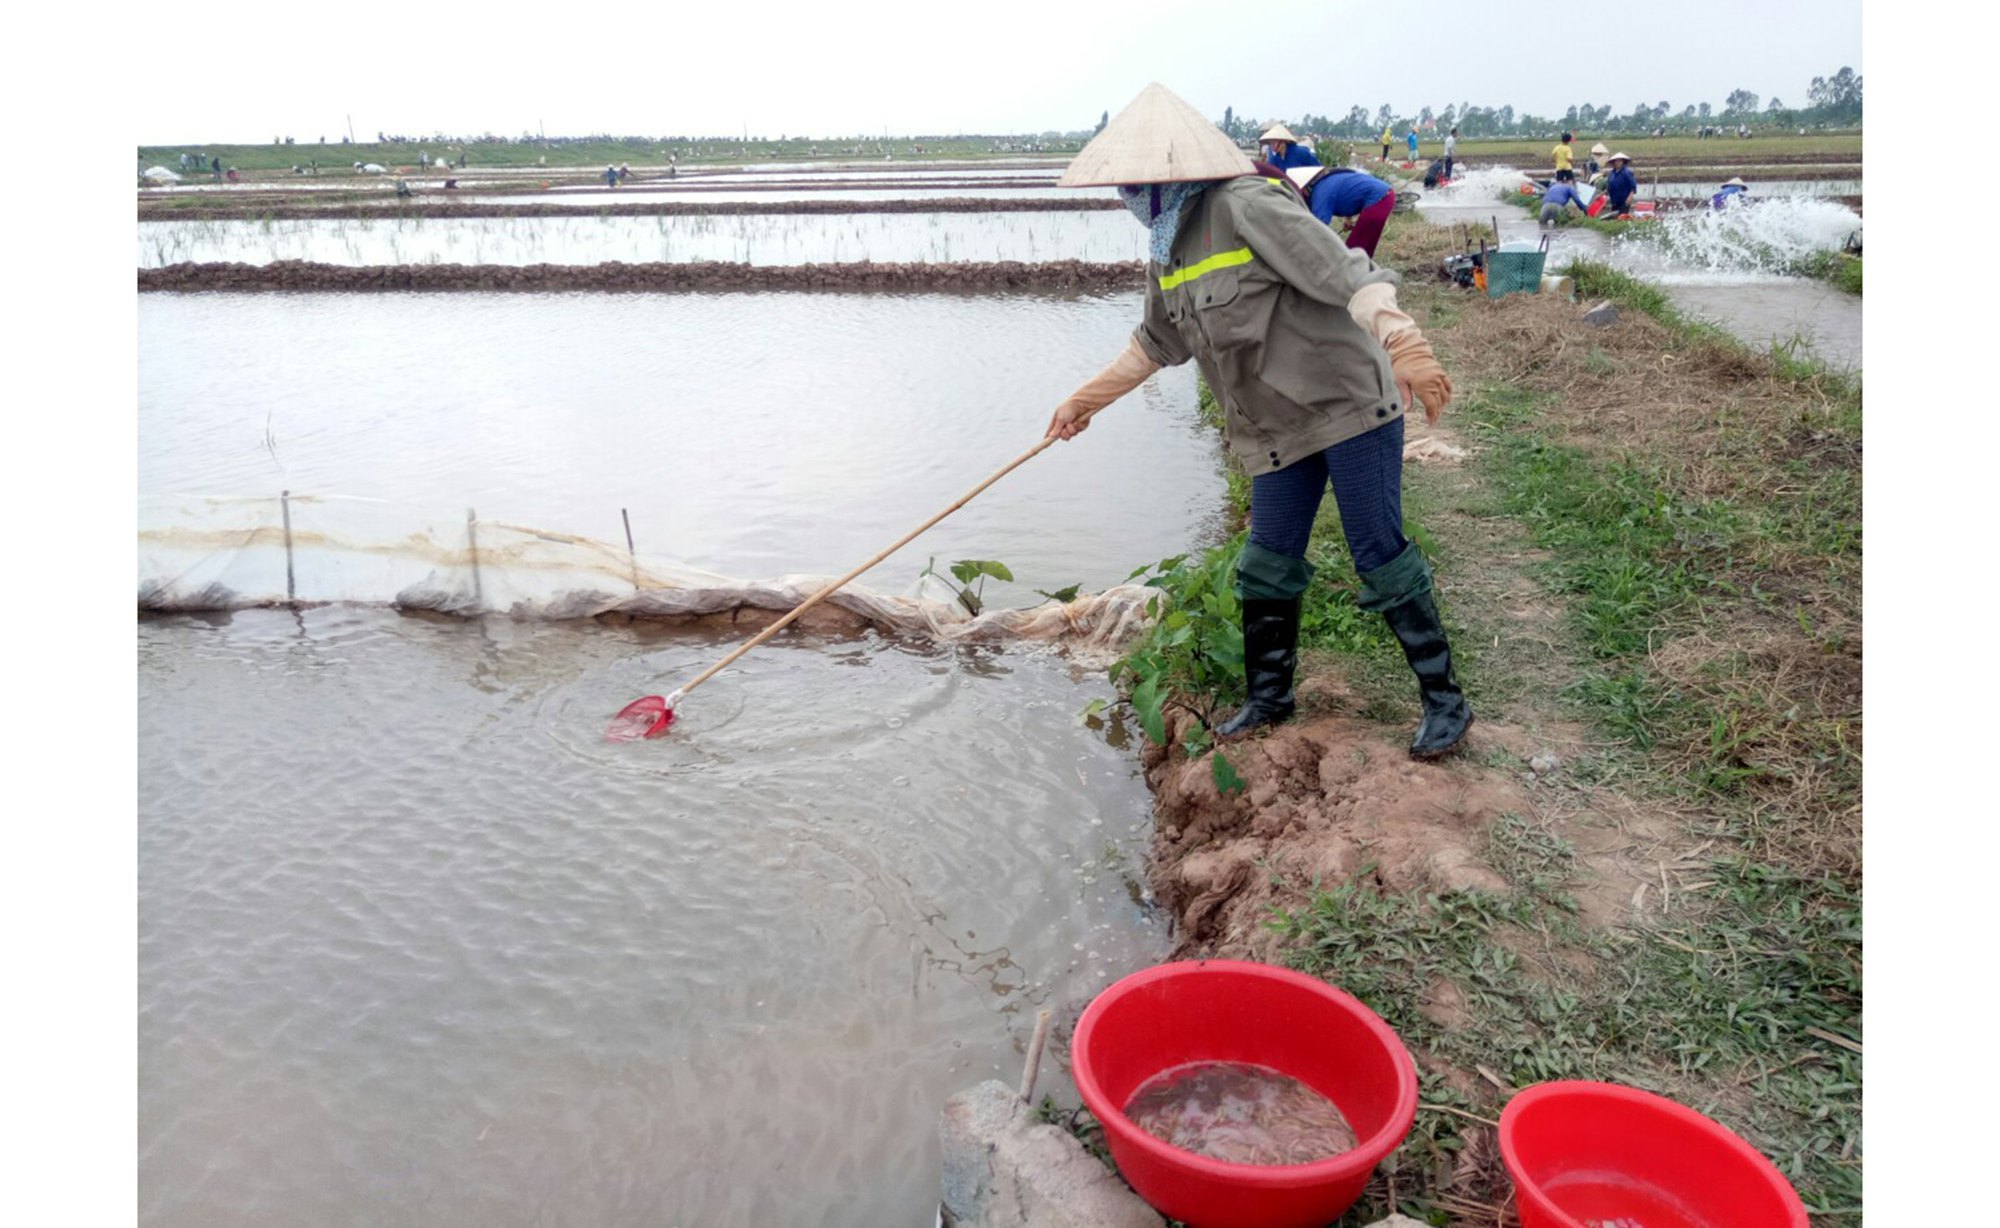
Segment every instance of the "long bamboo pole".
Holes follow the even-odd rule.
[[[957,510],[995,483],[1057,442],[1056,437],[1046,437],[1038,443],[967,491],[952,503],[860,565],[824,586],[774,623],[687,683],[666,697],[669,710],[684,696],[753,649],[771,638],[807,611],[851,581],[876,565]],[[1088,421],[1088,414],[1081,421]]]

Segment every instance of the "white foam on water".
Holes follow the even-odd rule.
[[[1422,193],[1417,206],[1419,210],[1435,205],[1498,205],[1500,194],[1517,189],[1531,177],[1514,167],[1503,165],[1482,167],[1465,172],[1449,185],[1425,190],[1418,184],[1414,188]]]
[[[1613,263],[1627,272],[1642,274],[1663,284],[1765,281],[1793,274],[1801,262],[1819,253],[1839,250],[1851,234],[1861,226],[1861,217],[1851,208],[1830,200],[1801,197],[1779,197],[1734,204],[1722,210],[1702,209],[1662,214],[1657,223],[1622,234],[1612,248]]]

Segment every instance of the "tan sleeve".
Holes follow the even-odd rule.
[[[1383,344],[1394,334],[1417,328],[1414,320],[1400,309],[1397,303],[1395,286],[1389,283],[1377,282],[1364,285],[1354,292],[1347,305],[1351,316],[1362,329]]]
[[[1065,402],[1093,413],[1104,408],[1139,386],[1161,367],[1146,354],[1135,335],[1118,357],[1100,373],[1078,388]]]
[[[1319,222],[1293,193],[1275,189],[1228,196],[1237,207],[1236,222],[1238,233],[1248,242],[1255,256],[1302,294],[1329,305],[1346,308],[1356,291],[1367,285],[1385,283],[1392,287],[1399,279],[1395,272],[1374,262],[1363,251],[1346,247],[1329,227]]]

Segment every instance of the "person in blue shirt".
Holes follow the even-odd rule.
[[[1389,184],[1368,174],[1348,168],[1288,168],[1286,173],[1305,195],[1310,210],[1319,221],[1330,225],[1335,217],[1351,219],[1345,228],[1347,247],[1362,251],[1372,258],[1387,220],[1395,205],[1395,194]]]
[[[1716,210],[1725,209],[1738,198],[1749,191],[1748,185],[1739,176],[1721,184],[1721,190],[1712,197],[1712,208]]]
[[[1288,170],[1294,167],[1319,167],[1320,163],[1316,155],[1308,148],[1283,123],[1274,123],[1258,138],[1266,153],[1266,161],[1282,170]]]
[[[1539,215],[1539,222],[1545,226],[1553,224],[1565,215],[1567,208],[1573,204],[1581,213],[1586,207],[1583,197],[1572,182],[1558,181],[1551,185],[1544,195]]]
[[[1407,142],[1409,153],[1409,157],[1412,162],[1416,161],[1418,156],[1418,137],[1414,126],[1407,135]]]
[[[1636,176],[1630,169],[1630,157],[1620,152],[1612,155],[1607,161],[1610,171],[1605,184],[1606,202],[1599,217],[1607,219],[1622,215],[1629,215],[1630,207],[1638,186]]]

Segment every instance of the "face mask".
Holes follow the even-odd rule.
[[[1134,217],[1151,231],[1149,254],[1153,261],[1164,264],[1170,257],[1172,244],[1184,209],[1210,184],[1206,181],[1162,184],[1126,185],[1117,188],[1121,200]]]

